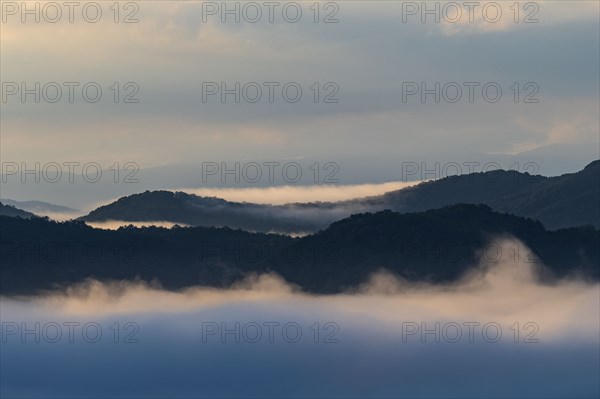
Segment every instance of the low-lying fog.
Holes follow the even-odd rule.
[[[2,324],[1,395],[8,397],[304,397],[598,397],[600,379],[600,286],[573,279],[551,284],[540,284],[535,277],[535,264],[504,258],[499,264],[484,266],[452,286],[413,285],[381,272],[355,292],[330,296],[314,296],[301,293],[274,275],[253,276],[230,290],[196,288],[174,293],[139,284],[89,282],[63,292],[35,298],[3,298],[0,305]]]
[[[236,188],[238,187],[222,188],[209,187],[203,188],[186,188],[179,190],[191,194],[207,197],[216,197],[235,202],[247,202],[259,204],[281,205],[294,203],[323,202],[334,202],[381,195],[385,193],[413,186],[421,182],[392,181],[384,183],[347,185],[341,184],[302,185],[296,186],[292,185],[278,186]]]

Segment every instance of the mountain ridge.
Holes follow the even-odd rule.
[[[33,213],[20,209],[12,205],[5,204],[1,202],[0,203],[0,215],[3,216],[13,217],[28,218],[37,217],[37,215],[33,214]]]
[[[514,237],[530,248],[535,259],[545,266],[551,276],[560,278],[575,274],[596,281],[600,278],[600,230],[587,226],[548,231],[539,221],[494,211],[487,205],[460,204],[423,212],[403,213],[388,211],[356,214],[336,222],[326,229],[304,237],[295,238],[285,235],[246,232],[238,229],[206,227],[175,227],[170,229],[159,227],[136,228],[131,226],[113,230],[94,229],[81,221],[55,222],[45,218],[27,219],[0,217],[0,233],[2,252],[0,291],[7,295],[30,294],[83,281],[92,278],[104,281],[117,280],[157,282],[166,289],[177,290],[193,286],[229,287],[252,274],[275,273],[307,292],[325,294],[339,293],[357,288],[376,272],[383,269],[410,281],[443,283],[455,281],[478,265],[478,254],[497,237]],[[41,248],[41,254],[32,254],[30,248]],[[98,254],[90,259],[88,247]],[[524,260],[525,252],[520,252],[519,262]],[[52,256],[44,257],[45,247]],[[69,256],[63,254],[69,248]]]
[[[271,205],[229,201],[214,197],[202,197],[178,191],[149,191],[120,198],[116,201],[98,208],[80,219],[87,221],[165,221],[197,226],[226,226],[254,231],[289,233],[302,232],[314,232],[324,228],[335,221],[355,213],[378,211],[388,209],[399,212],[422,211],[460,203],[485,204],[498,211],[511,213],[540,220],[547,228],[554,229],[590,224],[600,228],[600,165],[600,160],[595,160],[578,172],[551,177],[513,171],[498,170],[448,177],[385,193],[381,195],[335,202],[290,203],[283,205]]]

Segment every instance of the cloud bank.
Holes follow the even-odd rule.
[[[331,296],[304,295],[274,275],[254,276],[227,291],[197,287],[176,293],[140,284],[101,284],[93,281],[47,297],[14,299],[2,298],[2,321],[24,323],[30,330],[36,321],[44,325],[63,322],[98,323],[104,334],[95,344],[84,341],[75,329],[74,342],[49,343],[42,332],[41,343],[34,343],[32,333],[23,340],[19,333],[7,336],[3,329],[2,372],[2,393],[15,398],[42,394],[47,397],[141,395],[149,397],[168,396],[288,397],[321,395],[331,397],[593,397],[598,395],[599,285],[570,280],[546,284],[540,283],[531,264],[505,257],[497,265],[481,264],[477,271],[452,286],[412,285],[382,271],[355,292]],[[114,343],[114,323],[137,342],[125,343],[122,335]],[[457,325],[463,333],[457,341]],[[47,368],[56,362],[60,367]]]

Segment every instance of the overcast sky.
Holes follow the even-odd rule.
[[[33,22],[35,15],[22,15],[20,3],[2,2],[1,36],[2,125],[0,154],[4,163],[95,162],[107,169],[115,163],[135,162],[142,169],[192,162],[272,160],[315,160],[361,165],[360,178],[347,166],[347,184],[402,180],[391,172],[382,177],[381,171],[397,167],[398,160],[422,161],[487,161],[499,155],[543,151],[541,173],[572,172],[600,156],[599,106],[599,7],[597,1],[542,1],[520,4],[518,16],[512,2],[499,2],[503,15],[496,17],[497,9],[483,2],[471,13],[462,5],[460,17],[447,2],[440,3],[441,22],[410,7],[422,2],[358,1],[320,2],[318,17],[313,2],[296,2],[283,13],[284,2],[274,7],[271,22],[268,8],[258,1],[262,14],[256,24],[244,20],[256,18],[256,8],[240,2],[240,22],[216,9],[222,4],[187,1],[147,1],[122,3],[116,24],[112,2],[99,2],[103,15],[96,24],[84,20],[81,7],[74,9],[72,24],[64,6],[58,23],[45,21],[56,17],[56,9],[40,9],[40,23]],[[228,95],[224,104],[218,92],[203,99],[209,81],[230,86],[255,82],[262,87],[262,98],[254,103]],[[456,81],[463,94],[455,104],[446,99],[456,98],[456,84],[448,85],[438,104],[430,94],[423,104],[420,92],[409,96],[407,91],[424,83],[430,88]],[[21,83],[33,87],[56,81],[63,89],[61,100],[51,104],[46,100],[55,96],[55,86],[50,85],[37,104],[32,93],[22,103]],[[103,89],[100,101],[91,104],[82,97],[81,86],[94,81]],[[302,88],[302,97],[295,103],[284,100],[281,87],[294,81]],[[64,82],[78,82],[72,104]],[[271,104],[265,82],[277,82]],[[489,102],[498,86],[503,90],[498,102]],[[472,103],[465,82],[475,82]],[[131,98],[139,103],[123,103],[126,95],[140,89]],[[486,99],[481,87],[491,82],[492,86]],[[119,103],[114,102],[115,82],[119,83]],[[155,184],[168,187],[172,175]],[[250,85],[246,97],[255,97],[255,86]],[[292,23],[298,8],[303,12],[298,22]],[[319,103],[314,102],[316,81],[319,88]],[[86,18],[94,18],[94,8],[87,10]],[[138,23],[122,23],[128,15]],[[27,196],[44,196],[33,189]],[[181,186],[194,186],[196,182],[184,181]]]

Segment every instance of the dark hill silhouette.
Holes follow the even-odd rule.
[[[417,211],[437,208],[454,203],[484,203],[496,210],[533,218],[542,221],[547,228],[552,229],[590,224],[600,228],[600,161],[594,161],[579,172],[553,177],[546,177],[511,171],[494,171],[447,178],[388,193],[374,199],[375,203],[392,205],[390,209]]]
[[[6,205],[10,205],[38,215],[43,215],[47,213],[61,212],[64,213],[74,213],[79,212],[75,209],[42,201],[18,201],[4,198],[0,200],[0,201]]]
[[[314,232],[324,228],[335,221],[354,213],[378,211],[388,209],[400,212],[422,211],[459,203],[486,204],[493,209],[539,220],[549,229],[555,229],[590,224],[600,228],[600,161],[594,161],[580,172],[550,177],[500,170],[449,177],[372,197],[333,203],[299,203],[276,206],[231,202],[216,198],[201,197],[180,192],[156,191],[132,195],[98,208],[82,219],[88,221],[120,220],[125,221],[166,221],[195,226],[225,226],[253,231],[290,233],[297,232]]]
[[[100,207],[81,219],[87,221],[104,221],[109,220],[132,221],[165,221],[187,225],[195,226],[240,228],[248,231],[279,232],[289,232],[314,231],[327,226],[317,221],[302,217],[303,210],[296,211],[296,206],[277,206],[231,202],[213,197],[202,197],[182,192],[158,191],[146,192],[123,197],[108,205]],[[330,220],[340,219],[338,217]]]
[[[332,224],[328,229],[300,238],[272,234],[252,233],[228,228],[180,227],[169,229],[153,227],[141,228],[127,227],[115,231],[94,229],[80,221],[54,222],[46,218],[25,219],[1,217],[0,230],[2,253],[0,288],[4,295],[31,293],[92,278],[103,280],[132,280],[157,281],[169,290],[198,285],[225,287],[251,273],[275,272],[308,292],[333,293],[357,287],[376,271],[383,268],[413,281],[447,282],[455,280],[477,264],[479,250],[497,236],[510,236],[522,240],[547,267],[550,274],[560,277],[575,273],[598,281],[600,257],[600,231],[591,226],[547,231],[540,222],[508,214],[497,213],[484,205],[456,205],[424,212],[403,214],[387,211],[355,215]],[[524,252],[518,251],[520,261],[525,261]]]
[[[17,217],[24,218],[28,218],[37,217],[33,213],[17,208],[14,206],[10,205],[6,205],[1,202],[0,203],[0,216]]]

